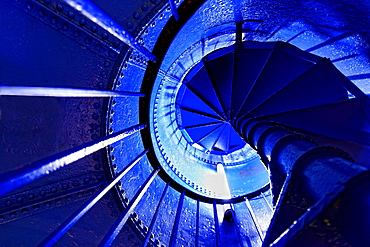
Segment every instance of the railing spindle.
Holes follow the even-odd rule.
[[[90,199],[85,203],[76,211],[60,226],[41,243],[40,246],[48,246],[46,247],[52,246],[72,227],[77,223],[77,221],[81,219],[83,215],[85,215],[104,195],[118,182],[140,161],[142,157],[144,157],[148,150],[145,150],[120,172],[116,178],[115,178],[108,184],[98,192]]]
[[[134,197],[129,204],[125,209],[105,236],[99,245],[100,246],[105,246],[103,247],[111,246],[111,245],[125,224],[130,215],[133,211],[151,184],[158,173],[160,169],[158,168],[152,172],[142,186],[135,195]]]

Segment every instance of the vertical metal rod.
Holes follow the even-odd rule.
[[[184,199],[185,195],[185,190],[183,190],[180,196],[180,197],[176,213],[174,224],[171,235],[169,245],[169,247],[174,247],[176,246],[177,234],[179,226],[180,220],[183,204]]]
[[[237,22],[236,25],[236,41],[235,41],[237,48],[241,48],[242,44],[242,24],[244,23],[240,22]]]
[[[272,213],[274,211],[272,205],[270,205],[270,204],[267,200],[267,199],[264,194],[264,192],[261,192],[261,194],[265,201]]]
[[[233,206],[234,205],[230,204],[230,208],[232,215],[234,223],[233,222],[234,226],[235,231],[236,229],[237,234],[240,247],[243,247],[243,242],[241,236],[240,230],[238,226],[238,219],[236,217],[235,211]]]
[[[2,174],[0,176],[0,197],[12,191],[36,180],[58,169],[74,162],[93,153],[126,137],[131,135],[147,126],[145,125],[137,125],[118,132],[95,140],[48,157],[35,162],[22,168]]]
[[[177,22],[179,19],[179,17],[175,2],[175,0],[169,0],[169,2],[171,9],[172,14]]]
[[[170,183],[168,182],[165,187],[162,193],[162,195],[159,201],[155,212],[152,219],[146,236],[142,246],[143,247],[147,246],[147,244],[149,240],[157,218],[160,210],[160,208],[166,194]]]
[[[144,97],[145,94],[133,92],[118,91],[100,90],[91,89],[75,88],[40,87],[26,86],[5,86],[0,83],[0,94],[1,96],[5,95],[10,96],[28,96],[51,97],[114,97],[112,96],[119,97],[129,96]]]
[[[250,203],[248,199],[249,198],[245,198],[245,202],[249,212],[252,218],[254,224],[256,228],[260,238],[263,243],[263,234],[261,229],[257,221],[257,219],[252,208]]]
[[[135,195],[131,202],[129,204],[125,209],[105,236],[99,245],[99,246],[103,246],[106,247],[111,245],[125,224],[130,215],[133,211],[139,202],[142,198],[142,197],[149,187],[158,173],[160,169],[158,168],[154,170],[146,180],[142,186]]]
[[[88,18],[93,22],[105,29],[108,32],[113,35],[132,48],[137,50],[150,60],[155,61],[156,57],[151,53],[143,46],[136,41],[134,37],[115,21],[92,2],[88,0],[62,0]]]
[[[219,247],[220,245],[219,246],[220,240],[220,232],[218,216],[217,210],[217,206],[215,200],[213,203],[214,218],[215,224],[216,243],[216,246]]]
[[[196,230],[195,243],[195,247],[199,247],[199,231],[200,225],[199,227],[200,223],[200,202],[198,197],[197,201],[197,205],[196,218]]]
[[[149,150],[145,150],[120,172],[117,177],[112,180],[103,188],[98,192],[90,199],[85,203],[76,211],[60,226],[42,242],[39,246],[52,246],[74,225],[104,196],[116,183],[122,179],[124,175],[134,167]]]

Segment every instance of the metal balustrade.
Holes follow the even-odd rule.
[[[161,31],[155,44],[151,48],[131,35],[117,22],[88,0],[64,0],[69,6],[133,49],[127,54],[141,54],[149,60],[144,62],[130,60],[131,64],[143,72],[143,84],[139,92],[64,87],[20,86],[0,85],[0,96],[111,98],[111,106],[113,99],[140,99],[138,116],[140,124],[110,134],[0,175],[0,196],[3,197],[59,169],[98,151],[109,147],[136,133],[142,134],[144,150],[118,172],[111,171],[112,178],[104,184],[57,228],[41,242],[39,246],[53,246],[112,189],[118,189],[120,181],[127,178],[128,174],[148,161],[152,167],[150,173],[141,183],[132,198],[122,203],[123,209],[102,239],[99,246],[111,246],[129,220],[135,221],[134,212],[158,178],[165,184],[159,192],[148,227],[142,229],[142,246],[160,245],[153,236],[156,229],[161,223],[160,216],[166,209],[165,197],[173,194],[173,215],[169,214],[170,228],[163,229],[169,237],[168,246],[174,247],[179,245],[184,229],[182,222],[194,220],[191,238],[184,241],[193,241],[195,246],[202,246],[202,232],[207,231],[213,236],[215,246],[226,246],[232,244],[243,246],[295,246],[299,241],[306,246],[312,243],[303,243],[310,236],[316,236],[308,229],[313,221],[333,221],[334,227],[341,228],[335,217],[344,217],[342,208],[355,212],[357,208],[345,201],[357,195],[356,190],[362,190],[358,205],[368,193],[369,170],[364,164],[358,165],[342,148],[347,146],[364,149],[369,143],[369,100],[366,92],[350,81],[370,78],[368,73],[344,76],[334,67],[334,63],[356,58],[355,54],[344,56],[331,61],[306,52],[315,52],[354,35],[352,31],[344,32],[302,50],[283,42],[246,42],[254,32],[263,32],[263,20],[240,20],[242,13],[236,14],[232,29],[224,28],[223,24],[211,28],[220,29],[207,38],[215,43],[208,53],[204,52],[206,39],[193,46],[202,48],[201,63],[183,64],[183,54],[197,54],[192,49],[186,50],[171,67],[165,54],[172,49],[171,44],[184,27],[205,1],[198,0],[183,2],[177,7],[175,0],[169,0],[165,8],[171,9],[171,15]],[[181,169],[168,162],[161,143],[157,140],[158,148],[150,141],[160,134],[151,132],[157,128],[157,108],[150,108],[154,96],[157,101],[164,86],[156,81],[158,75],[174,83],[181,82],[176,73],[191,74],[184,81],[184,87],[169,86],[170,90],[178,89],[189,95],[193,93],[192,99],[198,103],[192,110],[182,101],[169,97],[168,106],[175,104],[183,111],[169,110],[167,116],[192,114],[199,116],[195,122],[178,124],[176,118],[167,127],[177,124],[178,129],[187,138],[186,143],[205,153],[203,158],[195,157],[203,161],[209,153],[228,154],[241,147],[246,143],[257,151],[262,161],[269,171],[272,190],[266,185],[247,193],[219,196],[205,193],[196,185],[189,185]],[[244,80],[242,66],[237,70],[235,64],[249,64],[242,58],[251,57],[256,50],[263,51],[259,56],[266,58],[254,67],[258,72],[250,81]],[[338,240],[335,244],[346,244],[348,240],[358,247],[370,237],[360,235],[359,243],[354,240],[358,235],[344,228],[346,238],[336,232],[331,234]],[[223,126],[202,134],[191,132],[193,128],[208,127],[214,123],[195,123],[208,118],[218,119]],[[231,73],[230,81],[239,87],[246,86],[248,90],[227,89],[216,74],[221,71]],[[369,224],[359,217],[348,224],[355,229],[366,228]],[[286,42],[296,42],[306,31],[300,30],[285,38]],[[212,229],[202,229],[202,221],[206,216],[211,218]],[[339,124],[326,117],[332,112],[342,115]],[[265,37],[267,41],[286,28],[282,25]],[[238,134],[239,142],[232,142],[231,130]],[[249,22],[257,22],[257,26],[253,32],[248,28]],[[314,239],[315,243],[329,243],[331,239]],[[207,98],[212,88],[217,102]],[[158,95],[151,95],[151,89],[158,85]],[[261,219],[268,219],[272,219],[267,229]],[[230,34],[232,39],[222,44],[222,38]],[[223,170],[222,186],[227,185],[227,178]],[[232,71],[226,71],[227,65],[232,59]],[[289,62],[294,71],[278,61]],[[201,84],[206,78],[210,82],[207,87]],[[354,114],[357,124],[348,121]],[[198,111],[201,101],[207,106]],[[318,145],[315,138],[328,145]],[[210,213],[201,212],[206,208],[211,208]],[[156,152],[156,148],[161,151],[162,159]],[[264,206],[254,206],[255,200]],[[231,101],[232,96],[238,96],[238,100]],[[317,121],[310,119],[311,115],[317,117]],[[273,79],[277,82],[269,88]],[[341,148],[333,148],[339,142]],[[199,71],[205,72],[203,76],[199,76]],[[167,68],[167,72],[162,68],[163,63]],[[221,138],[227,141],[221,145]],[[266,215],[259,215],[259,209]],[[305,89],[299,93],[297,88]],[[220,161],[217,166],[224,167]],[[130,185],[123,183],[122,188]],[[243,83],[234,82],[243,79]],[[273,197],[270,204],[269,196]]]

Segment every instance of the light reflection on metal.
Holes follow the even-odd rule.
[[[179,17],[175,2],[174,0],[169,0],[170,8],[171,6],[171,11],[176,21],[180,20],[179,19]]]
[[[229,185],[227,179],[226,173],[224,167],[222,163],[218,163],[217,166],[217,180],[215,180],[215,184],[217,184],[218,188],[217,192],[218,191],[220,195],[220,198],[225,199],[231,199],[231,195]]]
[[[93,22],[105,29],[108,32],[113,35],[132,48],[137,50],[150,60],[155,62],[156,57],[143,46],[137,42],[133,36],[122,27],[118,23],[105,13],[98,7],[92,2],[88,0],[62,0],[65,2],[88,18]]]
[[[159,213],[160,208],[166,194],[170,183],[168,182],[165,187],[162,193],[161,197],[159,201],[155,212],[152,219],[150,226],[149,226],[147,234],[143,243],[142,247],[146,247],[155,224],[157,218]]]
[[[185,190],[183,190],[180,196],[180,197],[177,209],[174,223],[173,227],[169,244],[169,247],[173,247],[177,246],[176,243],[177,235],[180,221],[181,213],[182,211],[185,194]]]
[[[196,216],[196,230],[195,243],[195,247],[199,247],[199,235],[200,219],[200,203],[199,199],[197,199],[197,203]]]
[[[213,203],[214,222],[215,224],[215,233],[216,247],[218,247],[220,242],[220,230],[218,214],[217,209],[217,205],[215,201]]]
[[[142,125],[137,125],[113,134],[106,136],[76,147],[64,151],[32,163],[31,164],[13,171],[8,172],[0,175],[0,197],[14,190],[32,182],[66,165],[68,165],[97,151],[127,137],[146,127],[146,125]]]
[[[7,86],[0,84],[0,95],[3,96],[5,95],[10,96],[29,96],[52,97],[124,97],[128,96],[143,97],[146,95],[142,93],[130,92],[119,91],[99,90],[93,89],[71,88],[38,87],[30,86]]]
[[[248,199],[249,198],[245,198],[245,202],[249,212],[252,218],[252,220],[255,226],[259,236],[262,242],[263,242],[264,236],[264,235],[258,222],[257,219],[256,215],[255,215],[252,207]]]
[[[98,192],[89,200],[85,203],[75,212],[59,227],[42,242],[39,246],[53,246],[70,228],[74,226],[77,221],[83,217],[107,192],[119,181],[141,160],[141,158],[145,156],[148,151],[149,150],[145,150],[120,172],[116,178],[115,178],[108,184]]]
[[[155,178],[158,173],[160,169],[158,168],[152,172],[142,186],[135,195],[134,197],[129,204],[125,209],[105,236],[99,245],[100,246],[105,246],[103,247],[111,246],[111,245],[117,236],[135,208],[141,199],[144,194],[147,190]]]
[[[271,212],[273,212],[274,211],[272,206],[271,205],[267,200],[266,196],[265,196],[264,192],[261,192],[261,194],[264,199],[264,200],[266,203]]]

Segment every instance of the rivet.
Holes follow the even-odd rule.
[[[68,23],[64,23],[62,26],[62,27],[64,31],[68,31],[69,29],[70,28]]]
[[[101,169],[101,165],[99,164],[97,164],[94,166],[95,170],[100,170]]]
[[[96,44],[95,48],[99,51],[103,50],[103,46],[100,44]]]
[[[116,158],[113,154],[111,157],[111,158],[113,162]]]
[[[83,181],[85,185],[86,184],[87,184],[91,182],[91,178],[90,177],[86,177],[86,179],[85,177]]]
[[[81,33],[80,32],[76,30],[75,32],[74,30],[74,37],[78,38],[81,37]]]
[[[75,15],[75,13],[71,11],[69,12],[68,13],[69,18],[74,19]]]
[[[56,204],[61,204],[62,202],[62,198],[61,200],[60,198],[56,200]]]
[[[133,23],[131,22],[127,22],[126,24],[127,28],[131,29],[132,27],[133,29]]]
[[[109,57],[115,59],[117,57],[117,53],[114,51],[110,50],[108,53]]]
[[[139,20],[140,18],[140,14],[136,13],[134,13],[133,16],[134,19]]]
[[[94,161],[98,161],[100,156],[96,154],[93,154],[93,159]]]
[[[17,203],[22,203],[23,202],[23,198],[21,197],[19,197],[16,199]]]
[[[113,44],[114,47],[117,48],[119,47],[121,43],[117,41],[116,40]]]
[[[44,17],[46,14],[44,10],[40,9],[38,12],[38,13],[40,17]]]
[[[101,33],[103,34],[101,35],[103,39],[107,39],[108,37],[108,33],[104,32],[105,33]]]
[[[141,8],[143,11],[147,11],[148,10],[148,6],[146,4],[142,4],[141,7]]]
[[[82,198],[84,194],[83,192],[80,192],[76,195],[80,198]]]
[[[98,102],[97,102],[93,104],[93,106],[96,110],[97,109],[101,108],[101,104]]]
[[[49,201],[44,203],[45,205],[45,207],[49,208],[51,206],[51,202]]]
[[[55,25],[58,21],[57,18],[53,17],[51,19],[51,23]]]
[[[97,26],[93,25],[90,29],[91,31],[95,33],[95,31],[96,33],[98,29]]]
[[[99,181],[103,181],[104,180],[104,176],[102,174],[98,174],[97,176],[96,174],[96,179]]]
[[[40,209],[40,205],[34,205],[33,208],[36,212],[37,211]]]
[[[28,199],[31,200],[35,199],[35,194],[34,193],[30,193],[28,196]]]
[[[21,210],[22,214],[24,214],[25,215],[29,213],[29,210],[27,209],[23,209]]]
[[[52,187],[51,190],[52,193],[55,193],[59,190],[55,187]]]
[[[11,200],[7,200],[7,202],[6,200],[4,204],[7,206],[11,206],[12,205],[12,201]]]
[[[46,191],[44,190],[42,190],[38,193],[40,193],[40,196],[45,196],[46,195]]]
[[[86,37],[84,40],[86,44],[90,45],[92,43],[92,39],[90,37]]]
[[[112,108],[111,113],[112,116],[114,114],[114,110]]]
[[[106,68],[110,67],[111,63],[109,61],[105,61],[104,64],[104,65]]]
[[[26,6],[28,10],[31,10],[35,7],[34,6],[32,3],[28,2],[26,2]]]
[[[10,215],[12,218],[16,217],[17,216],[17,212],[11,212]]]
[[[110,134],[114,133],[113,132],[113,128],[110,128],[109,131]]]
[[[57,4],[56,7],[58,11],[63,11],[64,9],[63,5],[59,4]]]
[[[76,187],[80,185],[80,182],[76,180],[72,182],[72,184],[75,188]]]
[[[5,221],[5,217],[1,216],[0,217],[0,222],[4,222]]]
[[[87,20],[85,18],[81,18],[83,19],[80,19],[79,23],[81,26],[85,26],[87,24]]]
[[[67,190],[65,189],[69,189],[69,184],[67,183],[62,183],[61,187],[63,188],[61,189]]]

